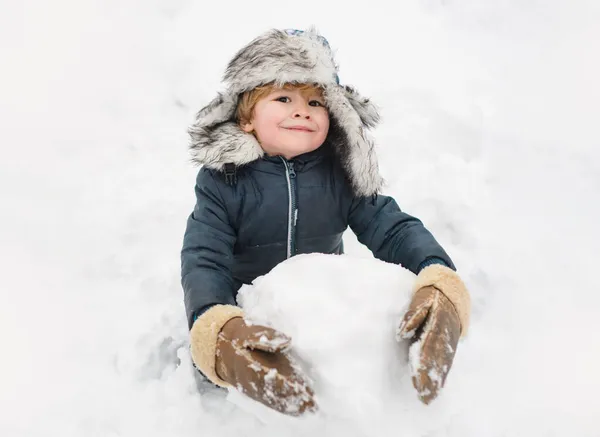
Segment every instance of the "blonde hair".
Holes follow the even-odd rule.
[[[273,83],[257,87],[249,91],[244,92],[240,97],[236,111],[236,120],[241,125],[248,123],[252,120],[254,108],[259,100],[273,92],[279,89],[292,90],[297,90],[301,92],[304,97],[316,93],[322,97],[323,95],[323,91],[321,87],[311,84],[296,84],[292,83],[284,84],[283,87],[277,87]]]

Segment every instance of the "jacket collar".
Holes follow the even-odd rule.
[[[284,161],[294,163],[294,170],[301,172],[310,168],[317,164],[323,160],[332,157],[331,147],[328,143],[324,143],[322,146],[315,150],[295,157],[288,160],[281,156],[269,156],[265,154],[259,159],[248,164],[248,167],[258,170],[266,170],[278,173],[285,172]]]

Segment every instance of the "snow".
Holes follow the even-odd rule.
[[[421,354],[422,342],[420,341],[416,341],[411,343],[409,348],[408,363],[411,370],[411,375],[415,375],[421,367],[420,354]]]
[[[253,285],[242,287],[238,299],[248,318],[255,323],[269,326],[291,336],[294,356],[314,389],[319,410],[317,416],[304,421],[303,432],[313,434],[329,424],[336,422],[352,429],[370,430],[378,436],[398,421],[407,422],[423,408],[417,398],[411,382],[408,367],[408,343],[398,344],[395,337],[395,331],[410,300],[415,275],[408,270],[373,259],[317,254],[297,256],[277,266],[267,276],[257,279]],[[287,420],[255,403],[240,401],[236,393],[231,400],[272,426],[283,422],[291,425],[298,421]],[[313,273],[297,277],[298,270]],[[292,283],[290,277],[296,277]]]
[[[280,336],[270,339],[264,334],[259,338],[258,345],[262,347],[259,349],[269,351],[284,350],[286,349],[285,345],[289,342],[289,339],[284,336]]]
[[[0,3],[0,145],[3,154],[0,163],[0,436],[198,436],[281,435],[530,436],[599,436],[597,395],[600,388],[600,299],[597,276],[600,211],[599,59],[597,53],[599,5],[592,1],[425,1],[394,4],[377,0],[352,6],[346,2],[303,2],[292,13],[273,0],[248,2],[58,0],[51,2],[28,1]],[[354,398],[326,389],[322,400],[329,417],[273,423],[217,390],[197,387],[191,368],[179,275],[179,252],[185,221],[192,208],[195,170],[188,161],[186,130],[196,111],[216,94],[226,61],[245,43],[271,26],[301,28],[315,23],[337,51],[341,82],[353,85],[380,106],[384,121],[376,133],[387,192],[395,197],[403,209],[421,218],[452,256],[474,299],[470,333],[460,344],[442,396],[427,407],[418,404],[404,372],[390,314],[388,340],[396,349],[371,344],[378,366],[387,358],[392,376],[373,388],[357,377]],[[282,289],[309,279],[331,288],[347,283],[348,301],[322,296],[319,307],[334,320],[349,320],[347,329],[381,335],[375,324],[360,326],[357,314],[391,311],[369,279],[377,271],[391,283],[400,270],[374,261],[349,232],[346,238],[349,279],[320,270],[321,260],[283,279],[264,277]],[[375,378],[369,361],[361,356],[351,360],[341,374],[326,375],[327,384],[346,384],[350,369]],[[335,344],[336,324],[322,326],[319,347],[340,348],[327,365],[349,355],[353,344]],[[335,396],[353,404],[351,411],[336,411]],[[290,332],[296,346],[304,334]]]

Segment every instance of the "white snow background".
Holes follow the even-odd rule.
[[[600,339],[600,290],[597,273],[600,213],[600,83],[600,5],[595,1],[439,0],[392,2],[209,2],[185,0],[50,1],[0,1],[0,399],[0,436],[267,436],[274,435],[515,436],[600,436]],[[195,170],[189,163],[186,130],[196,111],[216,95],[226,63],[239,48],[270,27],[301,28],[315,23],[337,52],[342,83],[352,84],[380,106],[384,121],[375,133],[387,189],[405,211],[420,217],[454,259],[473,296],[472,330],[460,346],[444,392],[430,407],[420,406],[394,356],[402,358],[402,345],[378,339],[366,355],[349,344],[332,343],[354,368],[366,371],[370,361],[390,369],[389,388],[363,386],[373,375],[355,373],[358,391],[345,401],[362,400],[347,420],[295,421],[266,425],[213,390],[199,394],[192,374],[179,276],[179,252],[187,215],[192,211]],[[298,272],[291,261],[261,280],[270,287],[301,286],[312,271],[315,281],[333,289],[329,298],[307,293],[320,307],[316,314],[331,310],[332,320],[319,323],[332,332],[356,321],[390,297],[396,270],[375,261],[348,233],[346,265],[331,268],[316,255],[293,261],[313,264]],[[333,288],[344,268],[347,291]],[[374,335],[372,325],[363,325],[365,335]],[[397,386],[398,399],[388,397]]]

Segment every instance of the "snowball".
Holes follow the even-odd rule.
[[[402,267],[372,259],[333,255],[312,254],[296,256],[277,266],[268,275],[256,279],[253,285],[242,287],[237,298],[252,323],[262,324],[281,331],[292,338],[291,352],[312,384],[319,409],[317,414],[299,419],[288,418],[244,397],[232,390],[228,399],[270,424],[291,421],[301,422],[308,426],[325,426],[339,430],[342,425],[348,432],[373,432],[374,426],[381,434],[387,430],[393,435],[393,424],[401,418],[404,430],[412,422],[422,421],[419,417],[424,410],[412,385],[408,354],[409,340],[396,341],[396,332],[410,301],[415,275]],[[418,428],[423,430],[423,421]]]

